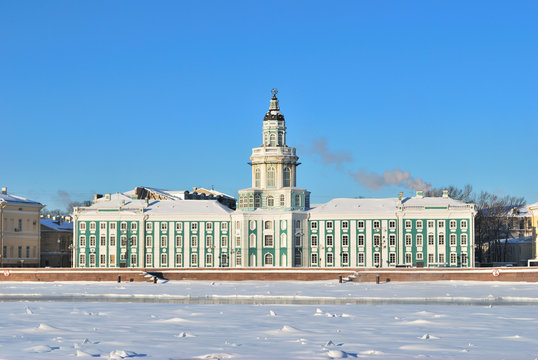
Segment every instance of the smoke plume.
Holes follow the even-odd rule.
[[[391,171],[385,171],[381,174],[373,173],[368,173],[362,169],[356,173],[351,173],[351,176],[357,181],[372,189],[376,190],[385,186],[396,185],[412,190],[428,190],[432,187],[430,183],[424,181],[420,178],[416,178],[412,177],[409,171],[403,171],[398,168]]]
[[[69,204],[72,202],[71,195],[67,192],[62,190],[58,190],[56,195],[54,199],[57,202],[55,203],[61,204],[64,208],[68,208]]]
[[[312,147],[312,151],[316,154],[320,156],[324,164],[328,165],[331,164],[339,166],[346,162],[352,162],[353,160],[351,153],[347,152],[333,152],[328,149],[327,144],[327,140],[323,138],[314,141]]]

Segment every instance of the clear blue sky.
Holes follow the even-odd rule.
[[[66,201],[90,199],[93,193],[125,191],[140,185],[172,189],[211,187],[236,196],[238,189],[250,187],[250,149],[260,145],[262,120],[269,104],[270,88],[278,87],[280,104],[288,125],[288,145],[297,147],[302,164],[298,170],[298,185],[312,191],[312,202],[319,203],[337,197],[394,197],[401,189],[410,196],[414,191],[398,184],[373,189],[350,176],[360,171],[371,175],[398,168],[437,187],[472,184],[474,189],[525,197],[529,203],[538,201],[536,146],[538,131],[538,1],[472,1],[338,1],[230,1],[1,1],[0,12],[0,184],[12,192],[60,209]],[[313,144],[325,141],[327,163]]]

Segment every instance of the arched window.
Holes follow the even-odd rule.
[[[275,187],[275,168],[273,167],[269,167],[267,171],[267,186],[270,187]]]
[[[254,207],[254,199],[253,195],[250,195],[249,198],[249,206],[247,207],[252,208]]]
[[[274,207],[274,200],[273,196],[268,196],[267,199],[267,206],[270,207]]]
[[[236,265],[237,266],[241,266],[241,252],[242,251],[238,250],[235,255]]]
[[[284,138],[283,133],[279,133],[279,138],[278,145],[280,146],[284,146]]]
[[[289,167],[285,167],[284,169],[283,182],[283,187],[289,187],[291,186],[290,177],[290,169]]]
[[[261,172],[260,168],[256,168],[255,171],[255,186],[256,188],[260,188],[261,186]]]
[[[255,248],[256,246],[256,235],[254,234],[250,234],[250,246],[251,248]]]
[[[264,265],[273,265],[273,255],[269,253],[267,253],[266,255],[265,253],[264,260]]]
[[[276,146],[276,136],[275,134],[271,134],[270,137],[270,146]]]
[[[296,194],[298,195],[295,195],[295,206],[301,206],[301,200],[300,195]]]
[[[255,196],[254,207],[257,208],[261,207],[261,199],[259,194],[256,194]]]
[[[280,197],[280,205],[282,208],[285,204],[285,198],[284,194],[281,194]]]
[[[268,146],[269,144],[269,136],[266,132],[264,135],[264,146]]]

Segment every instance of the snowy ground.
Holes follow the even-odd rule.
[[[395,283],[379,284],[351,283],[339,284],[335,281],[309,282],[240,282],[172,281],[165,283],[0,283],[0,359],[55,359],[59,358],[156,359],[226,358],[239,359],[310,359],[351,358],[390,359],[396,358],[527,359],[538,359],[538,284],[522,283],[439,282],[423,283]]]

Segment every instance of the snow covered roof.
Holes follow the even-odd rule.
[[[101,210],[109,210],[142,211],[145,213],[156,214],[228,214],[234,211],[215,200],[183,200],[178,198],[174,198],[169,200],[144,200],[133,199],[126,195],[131,192],[126,193],[121,193],[111,194],[110,199],[102,198],[98,199],[95,203],[88,207],[77,208],[78,213],[98,212]]]
[[[4,201],[8,203],[18,204],[33,205],[42,205],[41,203],[34,201],[28,199],[20,196],[8,194],[0,194],[0,202]]]
[[[433,206],[467,206],[464,202],[447,197],[410,197],[403,199],[402,203],[406,206],[426,206],[424,207]]]
[[[394,212],[397,208],[399,202],[397,198],[371,199],[336,198],[324,204],[318,205],[310,211],[312,214],[321,213],[360,213],[383,212]]]
[[[51,229],[52,230],[57,231],[72,232],[73,230],[73,222],[62,221],[60,220],[56,220],[49,218],[44,218],[46,219],[41,219],[41,225]]]

